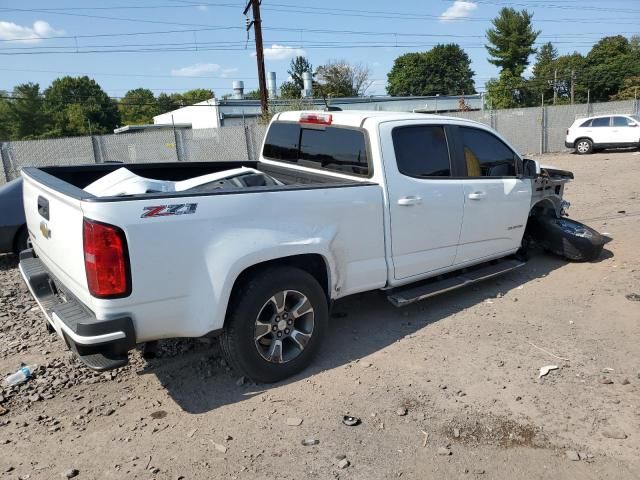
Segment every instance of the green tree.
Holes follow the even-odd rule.
[[[159,114],[159,110],[156,98],[151,90],[143,88],[139,88],[127,91],[123,98],[119,102],[118,106],[121,116],[122,124],[126,125],[149,124],[153,122],[153,117]]]
[[[285,81],[281,86],[281,97],[292,99],[301,97],[301,92],[304,88],[303,72],[311,72],[313,77],[313,66],[305,56],[297,56],[291,60],[288,71],[290,77],[290,81]]]
[[[301,98],[301,92],[297,84],[291,81],[286,81],[281,84],[280,89],[280,98],[287,99],[296,99]]]
[[[44,92],[44,104],[45,112],[51,117],[51,127],[46,136],[62,136],[85,135],[91,133],[111,133],[120,123],[120,114],[116,102],[105,93],[98,83],[86,76],[80,77],[74,77],[66,76],[55,80]]]
[[[39,84],[29,83],[14,86],[11,98],[6,104],[7,122],[8,124],[6,128],[11,138],[16,139],[31,139],[38,138],[47,128],[47,117],[43,108],[43,100],[40,91]]]
[[[156,101],[158,114],[166,113],[172,111],[181,107],[180,100],[175,94],[160,93],[158,96]]]
[[[514,74],[508,70],[503,70],[500,75],[499,79],[492,79],[486,83],[487,95],[487,101],[492,109],[515,108],[527,106],[533,103],[534,94],[529,83],[520,76]]]
[[[10,116],[9,103],[8,99],[3,97],[8,97],[8,93],[6,91],[0,90],[0,141],[9,140],[11,135],[11,129],[10,127],[11,123],[9,117]]]
[[[586,57],[585,77],[582,81],[587,83],[593,101],[607,101],[621,90],[626,78],[640,75],[640,49],[622,35],[603,38],[594,45]]]
[[[458,95],[462,93],[476,93],[473,78],[474,73],[471,69],[469,56],[456,43],[446,44],[440,44],[426,52],[405,54],[396,58],[393,66],[388,75],[388,81],[387,92],[393,96],[428,95],[442,94],[449,95]]]
[[[558,101],[559,104],[570,103],[571,97],[571,85],[573,76],[575,103],[585,103],[587,99],[587,85],[580,80],[585,77],[586,60],[584,56],[579,53],[575,52],[572,54],[564,55],[557,58],[550,66],[550,70],[551,78],[553,78],[553,72],[557,71],[557,80],[556,85]]]
[[[331,60],[324,65],[320,66],[315,73],[318,83],[314,91],[314,96],[339,97],[351,97],[364,95],[371,84],[370,77],[370,70],[361,64],[352,65],[344,60]]]
[[[529,56],[537,51],[533,46],[540,32],[533,29],[531,22],[533,15],[526,10],[518,11],[509,7],[505,7],[500,10],[499,16],[492,20],[493,28],[487,30],[486,34],[489,45],[484,45],[490,55],[489,62],[499,67],[503,71],[508,71],[514,76],[521,77],[529,63]]]
[[[244,98],[247,99],[256,100],[260,100],[260,91],[257,89],[255,89],[244,94]]]
[[[191,105],[211,99],[215,97],[215,95],[213,91],[209,89],[203,89],[193,89],[185,92],[181,94],[178,94],[183,106]]]
[[[612,97],[612,100],[623,100],[640,98],[640,76],[633,76],[625,79],[623,83],[622,87],[618,93]]]
[[[538,49],[535,63],[533,67],[533,74],[530,80],[530,84],[537,97],[544,95],[545,103],[552,103],[553,99],[554,86],[553,84],[556,67],[554,63],[558,57],[558,52],[551,42],[547,42]]]

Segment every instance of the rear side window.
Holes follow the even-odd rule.
[[[268,131],[262,155],[267,158],[295,163],[307,167],[329,170],[345,173],[368,176],[370,172],[364,133],[360,130],[337,127],[306,127],[295,123],[273,122]]]
[[[593,118],[591,126],[594,127],[609,127],[610,123],[610,117],[603,117],[601,118]]]
[[[288,161],[297,161],[298,156],[300,128],[297,124],[281,123],[274,123],[268,132],[263,152],[264,156],[272,159]]]
[[[451,175],[451,167],[448,146],[443,126],[438,126],[416,125],[417,126],[397,127],[393,129],[392,136],[398,169],[404,175],[417,178],[432,177],[447,177]]]
[[[581,127],[590,127],[591,125],[592,120],[590,119],[586,121],[579,126]]]
[[[617,117],[613,117],[613,126],[616,127],[626,127],[632,125],[633,123],[629,118],[623,117],[615,116]]]
[[[474,128],[464,127],[460,127],[459,130],[461,134],[464,147],[464,156],[467,169],[467,176],[472,177],[496,177],[515,176],[517,172],[516,167],[517,155],[499,139],[492,134],[486,131]]]

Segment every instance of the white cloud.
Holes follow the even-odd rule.
[[[196,8],[197,10],[202,11],[207,11],[208,9],[209,8],[205,5],[197,5]]]
[[[237,68],[234,67],[230,68],[226,68],[222,69],[220,76],[220,77],[225,78],[227,78],[236,74],[240,70]]]
[[[187,66],[180,68],[171,70],[171,75],[179,77],[188,77],[201,75],[205,74],[218,72],[221,69],[220,65],[213,63],[199,63],[193,65]]]
[[[462,0],[455,0],[451,6],[441,14],[440,18],[440,22],[450,22],[458,20],[469,17],[477,8],[477,4],[472,1]]]
[[[64,31],[55,29],[48,23],[41,20],[33,22],[33,26],[22,26],[12,22],[0,21],[0,40],[12,40],[19,41],[23,43],[36,43],[42,41],[43,37],[50,37],[64,34]]]
[[[530,64],[526,69],[524,73],[524,75],[528,78],[533,76],[534,65],[532,64]]]
[[[306,56],[304,49],[281,45],[273,44],[272,46],[264,49],[264,55],[265,59],[270,60],[285,60],[297,56]],[[255,51],[252,56],[256,55]]]

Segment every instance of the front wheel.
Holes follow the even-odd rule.
[[[295,268],[283,266],[268,268],[259,272],[237,287],[232,296],[223,334],[220,338],[222,349],[232,367],[242,374],[258,382],[269,383],[279,381],[297,373],[307,367],[317,352],[326,334],[328,323],[328,304],[323,290],[315,278],[305,271]]]
[[[593,152],[593,145],[591,141],[588,139],[584,138],[576,141],[575,147],[576,151],[579,155],[589,154]]]

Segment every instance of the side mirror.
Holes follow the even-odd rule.
[[[535,178],[541,174],[541,169],[539,161],[528,159],[524,159],[523,162],[524,177],[531,178]]]

